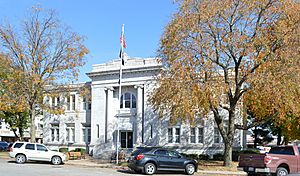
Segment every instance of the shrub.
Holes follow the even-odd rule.
[[[68,148],[59,148],[59,152],[65,153],[68,152]]]
[[[200,154],[198,157],[199,160],[209,160],[209,155],[205,154]]]
[[[232,161],[238,161],[238,158],[241,152],[242,151],[232,151]]]
[[[87,151],[85,149],[81,148],[75,148],[76,149],[73,151],[77,152],[81,152],[79,153],[83,154]]]
[[[213,155],[213,160],[222,161],[223,161],[224,156],[222,155],[224,154],[218,153]]]
[[[258,154],[261,152],[257,149],[246,149],[248,150],[244,150],[240,151],[240,153],[247,154]]]

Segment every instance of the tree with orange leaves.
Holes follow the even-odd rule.
[[[247,124],[240,122],[239,118],[241,114],[244,96],[247,105],[256,116],[269,117],[265,114],[274,115],[272,108],[279,110],[281,115],[290,110],[298,113],[299,109],[296,105],[299,101],[298,95],[300,82],[299,77],[299,65],[297,59],[299,60],[299,29],[299,2],[294,0],[180,0],[178,12],[174,16],[166,28],[161,40],[160,55],[164,69],[158,78],[159,86],[153,91],[150,100],[157,112],[161,115],[168,115],[171,121],[194,121],[195,118],[212,113],[224,142],[224,166],[231,165],[232,158],[231,154],[235,131],[237,129],[247,129]],[[286,106],[284,99],[288,101],[289,106]],[[288,94],[284,90],[294,91]],[[287,86],[283,91],[281,86]],[[296,49],[291,48],[296,44]],[[275,101],[279,99],[280,103]]]
[[[22,23],[20,28],[14,27],[10,24],[0,25],[0,51],[5,58],[1,61],[7,64],[6,66],[12,76],[4,77],[0,83],[3,92],[0,97],[1,101],[0,111],[9,111],[13,109],[19,112],[23,110],[29,113],[30,119],[30,133],[31,141],[35,141],[35,121],[37,110],[47,108],[43,100],[45,96],[50,94],[47,85],[65,85],[69,82],[76,80],[79,72],[79,67],[84,65],[85,55],[89,52],[83,43],[84,39],[79,35],[73,32],[67,27],[60,23],[53,10],[44,10],[39,7],[33,7],[31,12]]]

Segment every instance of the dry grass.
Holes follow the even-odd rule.
[[[237,169],[238,162],[232,162],[232,166],[228,167],[224,167],[223,165],[223,161],[217,161],[205,160],[201,160],[197,163],[199,163],[199,165],[198,169],[200,170],[204,170],[219,171],[226,171],[235,172],[239,171]]]
[[[9,158],[9,156],[8,152],[0,152],[0,158]]]

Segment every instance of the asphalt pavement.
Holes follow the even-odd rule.
[[[55,166],[49,163],[45,162],[31,162],[23,164],[16,164],[14,159],[6,157],[0,157],[0,175],[5,172],[5,175],[14,176],[41,176],[39,175],[48,176],[66,176],[70,175],[74,176],[81,175],[87,176],[104,175],[112,175],[116,176],[123,175],[142,175],[140,174],[136,174],[132,171],[126,166],[121,166],[111,163],[104,163],[98,160],[90,158],[78,160],[72,160],[66,161],[64,165]],[[247,174],[244,172],[237,172],[219,171],[200,170],[194,175],[205,176],[242,176]],[[160,172],[154,175],[161,175],[165,176],[172,175],[186,175],[183,173]]]

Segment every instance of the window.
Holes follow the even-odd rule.
[[[219,129],[215,127],[214,130],[214,143],[220,143],[220,136]]]
[[[153,138],[153,127],[154,126],[150,125],[150,138]]]
[[[204,131],[202,127],[201,127],[199,128],[198,129],[198,143],[203,143],[204,141]]]
[[[218,129],[217,124],[214,128],[214,143],[221,143],[222,141],[222,139],[219,128]],[[228,127],[229,121],[227,120],[223,120],[224,127],[225,133],[228,133],[229,128]]]
[[[121,148],[133,148],[133,132],[119,132],[121,133],[120,138],[121,136]]]
[[[73,111],[75,110],[75,95],[73,94],[69,96],[67,96],[67,100],[66,107],[67,105],[67,110],[70,111],[70,110]]]
[[[89,127],[84,127],[82,130],[82,142],[87,143],[89,143],[91,140],[91,128]]]
[[[66,141],[69,142],[75,142],[75,124],[67,124],[66,131]]]
[[[61,97],[51,97],[51,103],[52,107],[59,106],[60,106],[61,103],[60,98]]]
[[[24,143],[16,143],[13,148],[21,148],[22,147]]]
[[[294,151],[293,147],[274,147],[270,149],[269,153],[272,154],[287,155],[294,155]]]
[[[163,156],[168,156],[168,151],[166,150],[158,150],[157,151],[156,150],[154,154],[156,155]]]
[[[74,112],[75,108],[75,95],[71,95],[72,103],[71,110],[73,110]]]
[[[168,143],[180,143],[180,127],[175,127],[173,128],[168,128]]]
[[[59,141],[59,124],[51,124],[51,138],[50,138],[52,142]]]
[[[168,143],[173,143],[173,128],[168,128]]]
[[[55,105],[55,97],[51,97],[51,104],[53,108]]]
[[[91,102],[88,102],[88,110],[91,110]]]
[[[95,125],[97,126],[97,138],[101,137],[100,136],[100,132],[99,129],[100,131],[99,124]]]
[[[180,128],[175,128],[175,143],[180,143]]]
[[[122,95],[120,101],[120,107],[121,109],[126,108],[136,108],[136,98],[133,94],[129,93],[126,93]]]
[[[86,97],[83,97],[83,103],[82,107],[83,105],[83,110],[86,110],[87,108],[87,104]]]
[[[36,146],[38,151],[48,151],[46,147],[42,145],[38,144]]]
[[[57,97],[57,104],[55,105],[60,106],[61,103],[60,98],[61,97]]]
[[[70,111],[70,96],[68,96],[67,99],[67,104],[66,102],[67,110]]]
[[[196,128],[190,128],[190,143],[196,143]]]
[[[178,158],[180,156],[178,152],[174,151],[168,151],[168,155],[172,157]]]
[[[31,150],[35,150],[35,145],[33,144],[26,144],[25,149]]]

